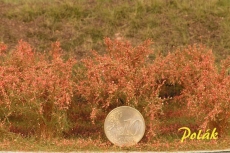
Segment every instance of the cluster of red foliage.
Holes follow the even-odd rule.
[[[170,53],[165,57],[161,57],[156,59],[154,64],[151,68],[155,71],[156,77],[162,80],[166,80],[167,83],[172,84],[180,84],[183,88],[179,96],[173,98],[179,102],[185,103],[190,114],[197,119],[197,123],[201,123],[200,128],[204,129],[209,128],[217,128],[220,134],[227,130],[228,126],[229,117],[230,87],[230,75],[227,73],[230,66],[230,57],[222,61],[220,70],[219,71],[215,65],[215,61],[214,56],[211,50],[208,50],[205,46],[201,45],[193,45],[186,48],[182,50],[178,50],[172,53]]]
[[[55,123],[58,129],[63,127],[61,120],[63,117],[60,112],[65,110],[69,107],[73,94],[73,87],[74,83],[71,78],[72,76],[72,68],[75,62],[74,59],[70,59],[65,62],[61,57],[61,53],[60,44],[56,42],[53,44],[52,49],[48,54],[35,53],[30,46],[30,45],[20,40],[16,49],[10,53],[1,55],[0,74],[0,103],[1,119],[5,120],[14,119],[24,120],[29,129],[35,130],[34,132],[40,133],[38,136],[45,135],[48,130],[51,123]],[[11,121],[8,126],[12,129],[16,129]],[[55,131],[51,126],[49,132]],[[2,48],[5,49],[5,45]]]
[[[157,84],[150,66],[151,66],[146,60],[148,59],[148,55],[152,52],[148,48],[151,43],[150,39],[146,41],[142,44],[135,48],[132,47],[130,43],[127,42],[113,41],[106,37],[105,42],[107,46],[107,54],[103,55],[100,55],[93,51],[93,58],[84,59],[83,62],[87,69],[85,79],[81,80],[79,84],[77,85],[78,93],[82,96],[88,101],[88,105],[92,107],[93,109],[91,116],[93,122],[97,114],[95,114],[96,110],[104,110],[96,112],[107,112],[116,107],[122,105],[128,105],[139,108],[142,113],[145,114],[145,117],[149,118],[148,127],[148,133],[149,137],[153,136],[156,130],[154,124],[156,120],[155,116],[161,109],[163,100],[158,97],[158,94],[161,84]]]
[[[166,56],[158,56],[151,62],[148,57],[152,52],[148,47],[153,43],[149,40],[134,48],[129,42],[123,42],[106,38],[105,43],[107,47],[107,53],[101,55],[94,51],[92,57],[83,59],[81,63],[81,67],[77,67],[78,71],[73,71],[76,61],[71,58],[67,60],[62,60],[62,51],[59,43],[54,43],[50,53],[48,54],[35,53],[27,43],[20,41],[16,50],[10,53],[6,53],[6,46],[0,43],[0,115],[0,120],[5,122],[21,116],[21,118],[26,119],[42,133],[48,129],[51,131],[58,128],[63,130],[64,126],[67,121],[67,110],[76,108],[80,102],[73,101],[75,95],[80,96],[84,101],[84,105],[92,110],[89,116],[93,124],[102,123],[107,113],[112,109],[118,106],[127,105],[137,108],[145,116],[147,127],[146,137],[150,140],[161,130],[160,123],[163,111],[164,105],[170,105],[170,100],[174,103],[183,104],[188,112],[192,117],[197,119],[197,123],[202,123],[200,127],[204,129],[212,127],[216,127],[219,132],[223,132],[229,127],[228,123],[230,115],[230,76],[228,72],[230,65],[230,58],[223,60],[219,70],[216,66],[214,56],[211,51],[201,45],[195,45],[170,53]],[[168,86],[179,86],[181,87],[179,94],[171,95],[173,97],[160,96]],[[76,74],[81,72],[82,76]],[[97,119],[97,123],[93,122]],[[9,126],[13,126],[11,122]]]

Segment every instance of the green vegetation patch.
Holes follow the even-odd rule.
[[[0,29],[1,41],[14,45],[20,39],[24,39],[34,46],[38,46],[42,51],[48,48],[50,43],[54,41],[59,40],[65,49],[74,53],[81,58],[83,56],[92,49],[96,49],[99,52],[103,52],[103,37],[111,37],[115,38],[119,37],[130,40],[134,44],[140,43],[150,37],[155,43],[154,47],[157,51],[166,55],[168,51],[173,51],[176,47],[197,43],[202,43],[213,49],[217,57],[216,61],[218,62],[229,54],[230,40],[229,32],[230,16],[229,1],[225,0],[212,0],[208,3],[204,0],[199,0],[189,1],[184,0],[164,1],[157,0],[145,1],[118,1],[120,2],[97,0],[88,2],[80,0],[75,1],[71,0],[58,1],[58,0],[47,1],[41,0],[37,1],[29,0],[16,1],[10,0],[4,0],[0,2],[2,8],[1,13],[1,22]]]

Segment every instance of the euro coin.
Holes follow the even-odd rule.
[[[142,138],[144,136],[145,130],[145,122],[143,117],[139,111],[134,108],[127,106],[122,106],[114,109],[108,114],[105,120],[104,125],[104,131],[106,136],[109,140],[111,142],[115,145],[120,146],[129,146],[137,144]]]

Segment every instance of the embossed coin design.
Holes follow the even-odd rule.
[[[104,125],[104,130],[106,135],[109,140],[109,141],[118,146],[129,146],[133,145],[137,143],[141,140],[144,135],[145,131],[145,124],[144,119],[140,112],[134,108],[127,106],[122,106],[114,109],[108,114],[105,120]]]

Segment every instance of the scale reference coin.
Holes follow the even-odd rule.
[[[105,120],[104,125],[104,131],[109,141],[118,146],[129,146],[137,144],[142,138],[144,136],[145,130],[145,122],[143,117],[139,111],[134,108],[127,106],[122,106],[114,109],[108,114]]]

